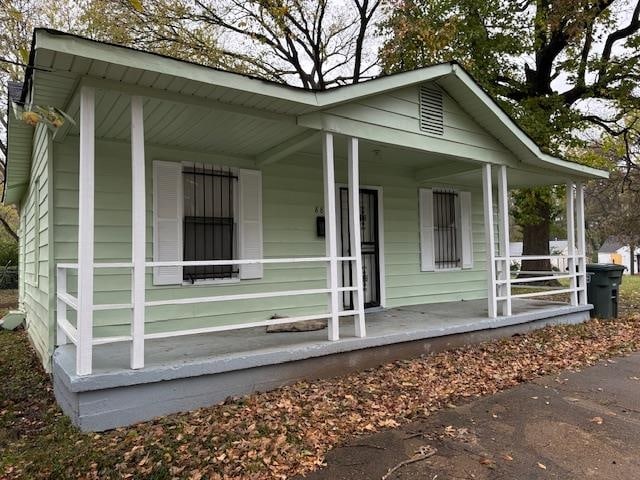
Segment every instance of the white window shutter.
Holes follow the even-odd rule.
[[[459,192],[460,206],[461,247],[462,255],[462,268],[466,269],[473,268],[473,247],[472,224],[472,213],[471,192]]]
[[[434,271],[434,223],[433,200],[433,189],[419,189],[420,238],[421,256],[421,271]]]
[[[154,212],[153,251],[154,261],[183,261],[182,231],[183,211],[183,191],[182,164],[177,162],[153,161],[153,190],[154,194],[153,203]],[[174,285],[182,283],[182,267],[155,267],[153,273],[153,285]]]
[[[240,169],[239,176],[239,252],[240,259],[263,259],[262,201],[262,176],[261,171],[256,170]],[[253,264],[251,265],[240,265],[239,273],[240,279],[257,279],[263,277],[263,264]]]

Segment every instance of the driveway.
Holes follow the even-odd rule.
[[[348,445],[333,450],[327,457],[327,467],[306,477],[310,479],[380,479],[391,469],[410,459],[421,459],[398,467],[387,479],[469,480],[494,479],[640,479],[640,352],[631,356],[602,362],[579,372],[569,372],[541,378],[534,382],[457,407],[453,407],[397,429],[355,439]]]

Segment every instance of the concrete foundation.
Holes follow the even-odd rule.
[[[326,330],[294,333],[266,333],[263,328],[150,341],[145,344],[145,369],[129,370],[129,344],[111,344],[94,347],[94,374],[82,377],[75,375],[75,348],[71,345],[60,346],[54,354],[53,365],[54,390],[61,407],[77,426],[86,431],[100,431],[130,424],[167,414],[216,404],[230,397],[271,389],[301,380],[336,376],[399,359],[411,358],[465,344],[474,343],[533,330],[550,324],[583,322],[588,319],[591,306],[572,307],[561,303],[530,300],[514,301],[513,316],[486,319],[486,301],[474,301],[396,308],[367,314],[367,338],[355,338],[352,318],[341,321],[341,341],[327,342]]]

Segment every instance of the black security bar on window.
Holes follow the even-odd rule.
[[[231,169],[205,165],[196,165],[183,167],[184,195],[183,248],[184,261],[225,260],[235,259],[237,234],[235,225],[234,196],[238,178]],[[237,266],[192,266],[183,268],[183,279],[192,283],[199,280],[236,278],[238,273]]]
[[[436,266],[441,269],[456,268],[460,266],[459,244],[458,239],[457,211],[456,207],[457,197],[457,192],[446,190],[435,190],[433,193],[434,215],[434,239],[435,243],[434,248]]]

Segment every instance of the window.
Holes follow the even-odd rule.
[[[453,191],[441,190],[433,190],[433,197],[434,240],[435,268],[442,269],[456,268],[460,267],[460,238],[459,234],[460,230],[458,225],[459,219],[457,194]]]
[[[420,249],[421,271],[428,271],[454,269],[460,268],[464,269],[473,268],[473,253],[472,204],[470,192],[442,189],[420,188],[419,193]]]
[[[236,258],[237,244],[237,220],[236,195],[238,176],[234,169],[203,164],[185,164],[182,171],[184,200],[183,205],[184,214],[183,221],[183,261],[230,260]],[[192,283],[203,280],[236,278],[238,274],[237,266],[187,266],[182,269],[183,280]]]
[[[218,260],[247,260],[263,258],[262,231],[262,173],[257,170],[159,160],[154,160],[153,166],[153,259],[157,262],[170,262]],[[259,279],[263,277],[262,263],[244,263],[236,266],[208,266],[186,267],[179,265],[153,267],[153,285],[180,285],[209,280],[241,279],[246,280]]]

